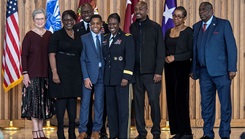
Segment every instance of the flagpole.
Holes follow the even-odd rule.
[[[10,109],[9,116],[9,120],[10,118],[9,125],[9,126],[1,128],[4,130],[13,131],[19,130],[20,128],[13,125],[13,120],[12,116],[13,112],[12,114],[13,108],[13,104],[12,106],[13,100],[13,89],[11,89],[11,91],[9,93],[10,98],[9,101],[10,99],[9,107],[10,105],[9,111]]]
[[[45,25],[45,28],[53,33],[53,32],[58,30],[62,28],[61,23],[60,15],[59,4],[59,0],[54,0],[56,1],[51,0],[47,0],[46,3],[46,13],[48,17],[47,16],[47,21]],[[46,123],[44,127],[43,125],[43,130],[56,130],[57,128],[56,126],[52,126],[50,123],[50,122],[49,118],[47,121],[46,119]],[[56,10],[58,9],[58,11],[54,11]],[[56,6],[53,6],[54,5]]]

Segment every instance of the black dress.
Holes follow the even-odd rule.
[[[79,35],[75,32],[74,31],[75,39],[73,39],[67,35],[67,34],[64,28],[60,30],[55,32],[54,33],[51,37],[49,44],[49,53],[55,53],[56,63],[57,72],[61,83],[57,84],[53,82],[52,78],[53,76],[51,71],[50,69],[49,84],[49,94],[51,98],[63,98],[76,97],[80,97],[82,93],[82,80],[83,82],[81,68],[80,57],[82,49],[82,44]]]

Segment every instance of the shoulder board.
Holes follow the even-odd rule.
[[[130,36],[131,34],[130,33],[126,33],[125,36]]]
[[[104,33],[104,37],[109,35],[109,33],[105,34]]]

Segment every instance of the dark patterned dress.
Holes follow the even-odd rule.
[[[49,98],[47,97],[48,83],[48,78],[36,77],[30,79],[31,83],[27,88],[24,85],[22,92],[22,109],[21,116],[22,118],[26,118],[31,121],[31,117],[33,117],[39,119],[47,119],[52,117],[54,113],[54,105],[53,101]]]
[[[26,35],[23,41],[22,46],[22,56],[21,54],[22,61],[22,65],[23,71],[28,73],[27,74],[29,75],[30,81],[31,82],[27,88],[23,85],[22,95],[21,112],[21,116],[22,118],[26,118],[30,121],[33,116],[33,118],[42,119],[46,119],[50,118],[54,115],[55,109],[54,104],[52,99],[48,98],[48,62],[48,44],[51,34],[51,32],[47,31],[41,36],[32,31],[29,31]]]

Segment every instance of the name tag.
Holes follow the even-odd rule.
[[[102,65],[100,61],[99,63],[99,67],[102,67]]]

